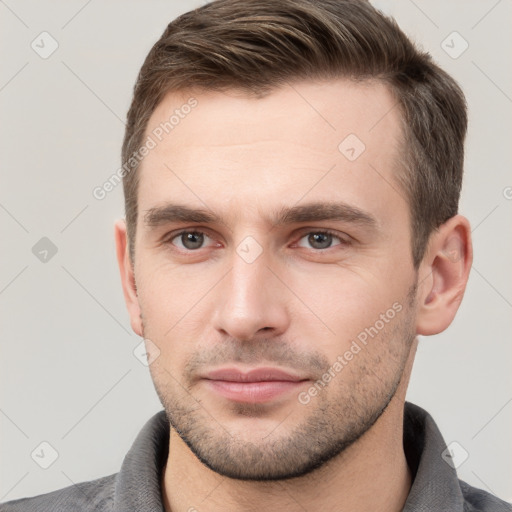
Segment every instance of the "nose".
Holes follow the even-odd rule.
[[[233,264],[231,270],[223,280],[218,292],[214,317],[215,328],[223,334],[241,341],[254,339],[258,337],[274,337],[282,335],[287,329],[290,321],[286,301],[286,291],[284,286],[276,276],[274,269],[269,269],[269,258],[263,253],[255,261],[249,262],[234,252],[232,260]]]

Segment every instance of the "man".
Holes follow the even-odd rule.
[[[512,510],[510,505],[457,479],[456,471],[441,458],[446,446],[432,418],[422,409],[404,401],[418,341],[416,336],[440,333],[450,325],[462,300],[472,260],[469,221],[457,213],[463,166],[463,146],[467,122],[464,98],[457,84],[425,54],[418,52],[395,24],[361,0],[218,0],[173,21],[148,55],[137,81],[127,123],[123,151],[126,221],[116,222],[115,233],[123,288],[133,330],[145,340],[151,375],[164,409],[146,424],[117,474],[37,497],[5,503],[1,510],[185,511],[301,510],[412,511]]]

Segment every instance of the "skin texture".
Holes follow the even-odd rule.
[[[148,124],[148,135],[192,96],[199,104],[145,157],[140,167],[139,212],[133,265],[129,258],[124,220],[116,224],[116,241],[123,288],[133,330],[147,340],[153,384],[171,422],[170,454],[162,482],[166,510],[314,510],[402,510],[412,480],[402,448],[403,404],[417,343],[416,336],[439,333],[450,324],[462,299],[472,259],[469,224],[463,216],[453,217],[432,235],[426,255],[418,270],[412,264],[409,204],[394,175],[401,145],[400,112],[385,85],[334,80],[325,82],[298,82],[281,87],[263,99],[253,99],[239,91],[217,92],[187,91],[169,94],[156,109]],[[241,402],[220,395],[204,377],[211,370],[229,367],[244,371],[264,367],[280,368],[304,380],[289,390],[264,403]],[[312,219],[311,210],[287,223],[275,221],[282,209],[336,203],[345,205],[342,219]],[[214,221],[169,219],[156,211],[171,203],[215,214]],[[352,133],[364,143],[365,149],[355,160],[348,159],[338,145]],[[309,391],[330,370],[331,378],[314,393]],[[357,351],[352,343],[371,333]],[[338,372],[332,365],[341,358],[344,363]]]

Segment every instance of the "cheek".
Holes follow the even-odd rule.
[[[380,315],[391,309],[390,316],[394,313],[393,307],[395,303],[403,304],[407,291],[407,282],[403,275],[398,277],[391,275],[390,269],[379,269],[372,271],[354,267],[335,267],[328,265],[318,268],[316,272],[310,272],[306,275],[302,274],[289,274],[290,289],[298,290],[303,303],[297,302],[295,307],[303,313],[309,310],[316,314],[318,321],[328,327],[335,343],[340,343],[354,338],[363,330],[379,320]]]
[[[315,348],[324,354],[332,365],[337,361],[344,367],[344,378],[340,380],[340,384],[357,382],[361,368],[373,368],[383,379],[402,359],[402,350],[405,346],[404,337],[411,333],[404,331],[405,316],[409,314],[407,295],[408,290],[407,283],[396,279],[393,283],[392,276],[349,271],[344,271],[333,277],[316,280],[317,287],[310,289],[308,296],[308,304],[314,311],[318,311],[323,322],[329,327],[330,331],[327,336],[321,336],[309,321],[299,320],[300,324],[296,332],[307,334],[302,339],[311,347],[311,341],[315,342]]]
[[[144,317],[153,329],[157,328],[160,334],[177,327],[190,316],[194,316],[197,307],[214,287],[219,278],[218,270],[213,272],[188,265],[178,265],[167,262],[159,262],[156,258],[152,260],[141,261],[138,274],[138,292],[139,300]]]
[[[138,277],[138,294],[144,326],[144,336],[156,343],[160,351],[159,360],[154,363],[156,368],[164,364],[166,368],[179,368],[196,351],[200,342],[207,338],[208,318],[212,315],[206,309],[213,299],[213,292],[219,273],[191,271],[191,267],[171,265],[167,262],[159,264],[141,261]]]
[[[289,331],[282,334],[284,339],[293,339],[297,347],[304,351],[318,351],[333,360],[348,349],[354,339],[369,338],[368,329],[373,334],[377,328],[380,338],[381,324],[387,320],[385,327],[390,328],[394,323],[392,316],[396,309],[403,306],[410,277],[388,261],[379,261],[377,266],[374,259],[372,265],[339,264],[289,263],[280,267],[276,264],[276,271],[284,283],[274,296],[275,307],[283,309],[289,317]],[[213,320],[217,308],[222,304],[230,290],[222,281],[224,274],[231,268],[213,261],[194,265],[178,265],[149,258],[141,259],[138,271],[138,291],[145,328],[145,336],[158,344],[166,367],[181,368],[200,348],[218,339]]]

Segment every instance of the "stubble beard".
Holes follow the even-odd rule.
[[[251,440],[233,433],[214,416],[212,410],[195,397],[189,374],[186,370],[179,383],[168,371],[153,364],[150,368],[155,388],[171,426],[200,461],[210,469],[223,476],[240,480],[275,481],[301,477],[316,470],[341,454],[365,434],[376,422],[387,408],[396,393],[404,372],[411,345],[415,337],[412,315],[416,286],[410,290],[400,317],[391,327],[387,327],[349,362],[350,372],[347,377],[348,366],[338,375],[305,406],[296,399],[296,406],[302,408],[304,420],[292,425],[286,417],[271,431],[263,435],[259,432]],[[219,352],[215,358],[229,361],[254,362],[265,353],[265,360],[280,363],[294,356],[289,347],[279,346],[275,340],[265,339],[242,345],[235,344],[224,347],[224,356]],[[229,412],[245,419],[248,415],[256,422],[269,411],[264,404],[249,404],[231,403]],[[331,363],[317,353],[308,359],[315,368],[323,365],[323,372]],[[299,366],[307,365],[303,356],[297,356],[296,361]],[[204,360],[199,354],[196,362]],[[187,366],[188,370],[200,363]]]

